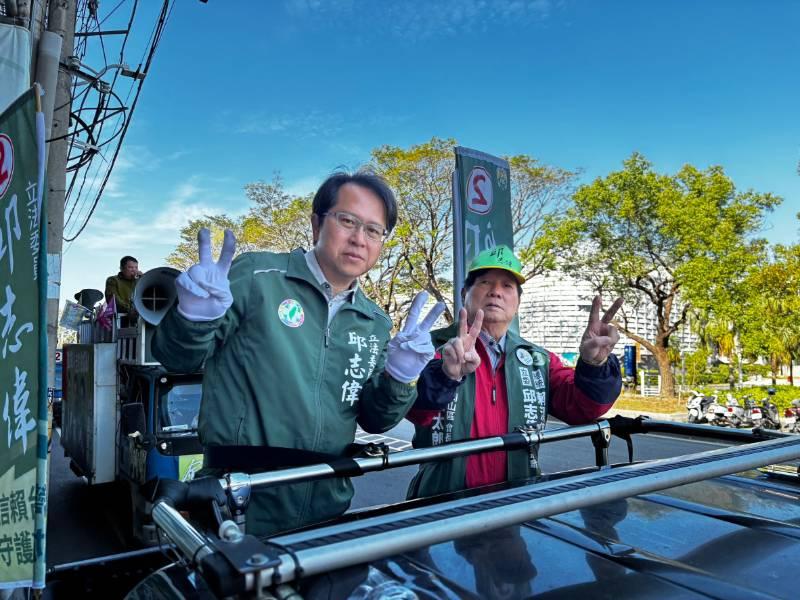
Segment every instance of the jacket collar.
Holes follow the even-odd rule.
[[[334,298],[332,291],[332,287],[328,281],[317,259],[314,249],[305,252],[304,257],[309,268],[316,281],[324,287],[327,291],[326,296],[329,300]],[[359,282],[356,278],[349,288],[336,295],[336,297],[345,296],[347,301],[353,302],[355,292],[359,286]]]
[[[323,288],[309,267],[305,255],[305,249],[298,248],[290,252],[286,274],[287,277],[304,281],[313,287],[324,297],[326,297]],[[370,318],[374,318],[375,308],[362,292],[361,287],[357,285],[352,295],[351,299],[342,306],[342,311],[350,308]]]

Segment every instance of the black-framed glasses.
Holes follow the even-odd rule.
[[[388,231],[381,225],[374,223],[366,223],[357,217],[347,212],[327,212],[322,215],[334,217],[339,226],[346,230],[356,230],[363,228],[366,238],[375,242],[383,242],[388,236]]]

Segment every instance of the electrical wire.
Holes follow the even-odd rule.
[[[106,118],[98,118],[99,111],[104,110],[108,113],[108,103],[103,92],[97,89],[98,96],[98,107],[86,108],[86,102],[89,97],[89,89],[95,86],[89,85],[80,107],[77,112],[79,113],[92,108],[97,112],[92,124],[88,128],[84,128],[87,139],[102,140]],[[77,196],[72,203],[72,207],[64,223],[65,227],[69,225],[77,207],[81,205],[78,216],[83,215],[83,204],[88,202],[83,193],[90,170],[85,168],[82,173],[74,172],[65,196],[65,211],[69,203],[70,199],[75,188],[75,182],[78,176],[83,175]],[[99,154],[99,148],[106,144],[97,144],[88,148],[83,144],[79,155],[75,159],[75,143],[79,137],[76,131],[71,131],[70,146],[68,152],[68,164],[77,164],[82,166],[90,163],[93,158]],[[134,23],[138,0],[134,0],[120,51],[120,63],[124,64],[124,50]],[[119,71],[115,69],[113,78],[108,90],[119,103],[119,108],[114,110],[113,115],[125,110],[124,105],[114,91]],[[105,73],[109,66],[102,35],[99,35],[103,57],[103,67],[98,73]],[[116,129],[108,139],[113,140],[121,133],[124,122],[124,118],[117,120]],[[90,25],[90,16],[84,18],[85,27],[89,31],[100,31],[101,23],[95,18],[97,25],[96,29]],[[90,192],[94,191],[100,168],[97,167],[89,187]],[[104,23],[126,0],[121,0],[103,20]],[[88,1],[82,5],[82,14],[87,13]],[[79,82],[76,80],[73,86],[73,97]],[[74,110],[71,116],[78,120]],[[93,83],[100,79],[98,75]],[[93,129],[99,124],[97,131]],[[82,38],[88,40],[88,35]]]
[[[73,216],[82,223],[74,234],[62,237],[67,242],[72,242],[83,232],[95,211],[115,165],[143,86],[144,78],[133,80],[124,103],[114,89],[120,74],[118,69],[113,77],[108,96],[118,102],[118,108],[110,108],[111,103],[108,99],[101,107],[102,99],[98,104],[92,124],[87,128],[84,120],[80,119],[81,130],[86,132],[89,148],[84,147],[74,160],[75,167],[65,202],[65,208],[74,192],[78,174],[82,173],[82,180],[65,224],[72,222]],[[164,0],[160,13],[151,33],[136,72],[147,74],[150,70],[151,65],[174,7],[174,0]],[[100,164],[94,160],[97,156],[103,157],[100,149],[108,145],[117,140],[113,155],[104,174],[100,175]],[[138,1],[135,1],[120,52],[120,63],[125,65],[124,52],[134,22]],[[121,125],[111,135],[101,140],[102,129],[116,115]],[[95,107],[86,107],[85,97],[76,115],[77,122],[79,113]],[[93,196],[88,213],[84,216],[85,208],[89,203],[86,196]],[[108,19],[108,15],[101,21],[95,19],[98,27]],[[125,106],[132,94],[133,100],[128,110]],[[95,193],[97,181],[102,180]],[[70,147],[74,148],[75,136]],[[118,5],[112,10],[117,10]]]
[[[82,217],[85,212],[85,207],[89,204],[88,197],[95,196],[98,181],[101,177],[102,165],[96,163],[93,168],[84,168],[81,173],[74,173],[69,190],[73,193],[76,177],[82,176],[77,198],[73,202],[67,222],[72,222],[72,215],[76,213],[78,218]],[[129,19],[127,33],[124,39],[120,53],[120,62],[124,63],[124,48],[129,38],[129,34],[132,29],[138,2],[134,2]],[[98,153],[102,159],[102,155],[99,151],[99,147],[106,146],[107,141],[90,148],[78,159],[79,164],[86,164],[85,156],[91,161]],[[119,103],[119,108],[114,110],[114,114],[122,112],[126,109],[112,88],[116,87],[118,74],[117,70],[110,86],[111,92]],[[108,139],[113,139],[120,135],[124,129],[125,119],[119,118],[114,132]],[[105,119],[100,120],[96,118],[93,127],[100,124],[94,137],[99,140],[103,137],[103,129],[105,125]],[[136,79],[129,88],[129,95],[135,84]],[[103,181],[105,182],[110,172],[106,171]],[[94,209],[95,203],[93,202],[89,213]],[[82,109],[86,108],[84,103]],[[102,101],[102,95],[99,101]]]

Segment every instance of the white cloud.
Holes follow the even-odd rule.
[[[314,108],[307,111],[289,114],[277,115],[265,112],[252,113],[241,118],[234,129],[236,133],[292,137],[294,139],[323,139],[336,137],[345,131],[349,132],[366,129],[373,130],[382,127],[390,128],[399,126],[411,119],[411,115],[372,114],[366,117],[362,115],[343,115],[336,113],[327,113]]]
[[[218,181],[196,175],[177,185],[157,208],[131,198],[118,203],[101,205],[85,230],[76,241],[65,246],[62,271],[62,298],[71,298],[73,293],[84,288],[102,288],[106,277],[117,272],[119,258],[125,255],[136,255],[142,269],[146,270],[165,264],[165,258],[180,242],[180,229],[193,219],[224,212],[231,216],[237,216],[246,212],[247,202],[237,188],[235,196],[226,196],[217,189]]]
[[[340,115],[332,113],[324,113],[318,110],[313,109],[306,112],[300,113],[281,115],[268,114],[263,112],[244,116],[234,130],[238,133],[263,134],[290,134],[301,139],[321,137],[331,137],[341,132],[343,128],[343,119]]]
[[[495,26],[508,24],[527,25],[548,19],[555,8],[563,9],[563,2],[554,3],[549,0],[453,0],[393,1],[375,2],[371,0],[284,0],[286,13],[307,24],[329,25],[333,22],[346,25],[348,31],[360,31],[362,36],[370,35],[377,36],[390,35],[412,41],[422,40],[445,35],[453,36],[476,31],[486,31]]]
[[[317,176],[309,176],[294,180],[290,182],[285,182],[284,187],[287,193],[292,196],[303,196],[307,194],[315,192],[327,175],[325,173]]]
[[[243,197],[238,197],[225,205],[216,200],[217,194],[210,188],[202,184],[200,176],[194,176],[177,186],[166,200],[160,204],[161,210],[154,212],[147,207],[139,205],[135,200],[124,205],[116,204],[112,207],[107,206],[94,217],[85,231],[76,242],[80,247],[91,250],[109,251],[109,247],[121,249],[127,248],[123,253],[131,253],[134,248],[153,244],[172,247],[178,244],[180,229],[190,221],[211,214],[219,214],[225,212],[231,215],[240,214],[245,211]],[[230,204],[236,205],[237,201],[241,206],[238,211],[230,213]]]
[[[145,173],[151,173],[159,169],[164,163],[174,161],[191,153],[187,150],[180,149],[163,156],[157,155],[143,145],[125,144],[115,162],[110,176],[103,191],[103,197],[118,198],[124,198],[129,195],[127,183],[130,177]],[[93,174],[103,175],[108,166],[111,156],[105,157],[98,156],[93,159],[97,162],[89,167]],[[102,181],[98,178],[91,190],[88,186],[84,189],[86,199],[93,197]],[[70,202],[75,199],[71,197]],[[91,180],[90,176],[87,180]]]
[[[177,150],[165,156],[164,159],[166,161],[173,161],[179,159],[183,157],[191,154],[191,151],[187,150]]]

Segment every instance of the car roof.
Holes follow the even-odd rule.
[[[624,498],[433,545],[373,562],[363,573],[364,581],[396,581],[421,597],[486,598],[490,597],[523,598],[533,595],[548,597],[663,597],[788,598],[796,595],[796,584],[785,572],[800,554],[800,487],[770,481],[752,471],[744,476],[726,476],[628,498]]]

